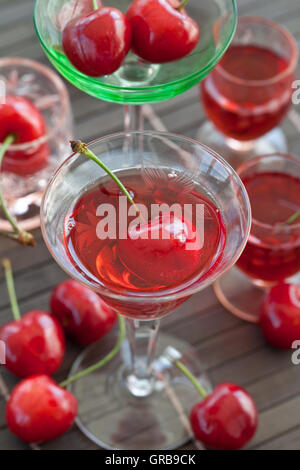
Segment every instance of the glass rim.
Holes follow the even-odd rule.
[[[101,290],[103,294],[116,300],[121,300],[128,299],[138,302],[142,299],[154,302],[167,301],[171,301],[192,295],[209,286],[221,275],[228,271],[237,261],[246,245],[250,233],[251,223],[251,207],[248,195],[242,182],[238,175],[228,162],[215,152],[199,142],[197,140],[174,133],[155,131],[150,130],[148,131],[132,131],[115,133],[90,141],[87,146],[130,135],[146,136],[146,135],[180,140],[195,145],[200,146],[203,150],[211,155],[214,159],[219,161],[221,165],[227,169],[234,178],[242,192],[248,216],[246,223],[245,238],[229,264],[222,272],[216,273],[209,279],[202,283],[200,288],[194,285],[197,281],[187,287],[179,286],[158,291],[152,292],[143,291],[139,292],[124,289],[125,293],[111,289],[107,286],[103,285],[96,287],[92,286],[90,283],[83,280],[78,281],[78,276],[75,276],[54,253],[48,240],[43,213],[45,203],[50,187],[62,169],[77,153],[75,152],[71,153],[57,169],[52,176],[48,183],[43,195],[40,212],[41,216],[41,230],[46,245],[49,251],[59,266],[71,277],[97,293]]]
[[[62,110],[57,120],[55,120],[55,125],[48,129],[45,135],[25,143],[17,144],[13,144],[9,146],[8,151],[15,151],[13,152],[30,150],[33,146],[37,147],[48,142],[62,126],[63,121],[65,120],[69,111],[69,97],[67,89],[64,83],[58,74],[47,66],[31,59],[16,57],[5,57],[0,59],[0,76],[1,74],[1,68],[9,65],[26,66],[34,69],[46,76],[49,81],[53,83],[58,92],[60,100],[59,100]],[[29,99],[24,95],[17,95],[27,99]],[[10,161],[9,154],[5,157]],[[41,110],[41,114],[43,114]]]
[[[253,167],[263,159],[267,159],[271,158],[278,157],[283,160],[289,160],[295,162],[300,165],[300,157],[292,154],[282,153],[278,152],[278,153],[267,154],[259,156],[252,158],[248,161],[245,162],[237,169],[237,173],[243,182],[242,173]],[[277,224],[270,224],[264,223],[256,219],[252,215],[252,225],[261,228],[272,231],[279,225]],[[299,223],[290,225],[286,229],[286,231],[293,231],[299,229],[300,231],[300,221]],[[251,200],[250,203],[251,205]],[[251,236],[251,231],[250,234]]]
[[[237,29],[239,24],[246,23],[263,23],[268,26],[275,30],[275,29],[283,35],[289,44],[291,48],[291,56],[288,62],[288,67],[274,76],[268,79],[264,79],[260,80],[259,79],[253,80],[237,77],[226,70],[222,67],[221,63],[218,63],[215,70],[227,80],[239,85],[248,86],[264,86],[271,85],[285,78],[289,75],[293,73],[296,68],[298,59],[298,46],[294,36],[290,33],[288,29],[276,22],[272,20],[265,18],[257,16],[247,16],[243,17],[239,17],[237,23]]]
[[[119,86],[100,82],[96,77],[90,77],[80,72],[73,66],[72,71],[73,75],[80,79],[84,78],[97,84],[103,89],[112,90],[137,91],[144,91],[158,89],[166,85],[171,86],[177,84],[183,83],[192,79],[203,73],[207,70],[212,70],[214,67],[220,60],[229,46],[234,36],[237,25],[237,16],[238,16],[236,0],[229,0],[232,5],[233,26],[228,36],[227,40],[224,44],[205,66],[199,70],[182,78],[170,81],[169,82],[155,85],[137,86]],[[42,46],[50,58],[56,64],[57,60],[52,51],[41,37],[36,20],[36,9],[38,0],[34,0],[33,18],[34,28],[38,38]],[[128,102],[132,102],[129,99]]]

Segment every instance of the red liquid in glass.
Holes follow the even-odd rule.
[[[290,225],[284,224],[300,207],[300,179],[286,174],[276,172],[256,174],[246,178],[243,181],[249,196],[252,210],[253,222],[249,239],[245,249],[237,263],[238,267],[248,275],[256,279],[272,283],[277,282],[293,275],[300,270],[300,220]]]
[[[100,284],[116,291],[124,289],[139,292],[158,292],[163,289],[176,287],[180,291],[180,286],[189,281],[198,282],[212,270],[216,269],[224,248],[226,238],[224,226],[220,212],[206,197],[195,189],[187,191],[185,185],[167,178],[167,174],[156,178],[155,184],[145,181],[140,172],[122,174],[119,178],[133,197],[136,204],[144,204],[148,209],[151,216],[150,204],[173,204],[178,202],[182,208],[184,204],[204,204],[204,243],[200,253],[199,264],[196,268],[195,272],[191,273],[187,263],[186,273],[182,271],[182,278],[174,283],[174,277],[171,269],[169,277],[164,276],[165,282],[161,283],[159,279],[147,275],[147,260],[145,260],[145,271],[143,276],[134,272],[123,263],[119,253],[119,239],[108,239],[102,240],[97,237],[96,228],[101,218],[96,215],[97,208],[102,204],[111,204],[116,208],[117,234],[119,233],[119,197],[124,196],[114,182],[110,179],[104,179],[102,183],[87,190],[76,203],[71,215],[66,218],[65,243],[70,258],[73,264],[83,277],[96,279]],[[173,309],[186,299],[182,299],[172,302],[162,302],[151,305],[141,300],[138,307],[129,301],[113,301],[109,296],[103,299],[120,311],[132,317],[158,317]],[[165,259],[166,253],[162,250],[157,263],[165,269],[166,264]],[[195,213],[194,209],[191,223],[195,224]],[[128,224],[136,217],[128,217]],[[187,262],[189,258],[189,252],[187,251]],[[130,204],[126,202],[128,210]],[[137,253],[132,253],[133,258]]]
[[[289,74],[284,78],[273,82],[257,83],[253,81],[270,80],[287,69],[288,63],[285,58],[268,49],[252,45],[233,45],[227,51],[220,63],[201,84],[203,105],[205,112],[209,118],[220,131],[227,136],[242,141],[248,141],[253,140],[263,135],[278,125],[287,112],[291,103],[293,73]],[[222,69],[236,79],[231,81],[230,76],[222,73]],[[243,82],[237,80],[246,80]]]

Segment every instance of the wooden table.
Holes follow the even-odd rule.
[[[245,387],[255,399],[260,412],[259,430],[248,448],[255,449],[300,449],[300,368],[291,364],[291,352],[281,352],[267,346],[258,327],[241,321],[225,311],[215,298],[213,291],[209,288],[191,299],[178,311],[163,321],[163,327],[168,333],[190,341],[209,370],[210,377],[214,384],[224,380],[236,382]],[[38,229],[35,234],[39,245],[33,249],[26,249],[4,239],[0,239],[0,258],[4,255],[11,257],[16,279],[16,286],[21,309],[23,313],[30,309],[47,309],[51,288],[67,277],[51,258],[41,238],[41,234]],[[0,0],[0,55],[27,57],[49,64],[34,34],[32,23],[33,0]],[[96,100],[68,85],[76,124],[76,135],[86,141],[122,129],[122,110],[120,106]],[[198,97],[198,88],[195,88],[173,100],[155,105],[155,109],[168,129],[189,136],[195,136],[198,128],[204,119]],[[240,15],[257,15],[272,18],[288,27],[300,42],[300,0],[238,0]],[[42,449],[96,449],[94,445],[85,438],[77,428],[73,427],[65,436],[41,446]],[[29,447],[10,434],[5,424],[4,411],[5,400],[3,396],[0,400],[0,449],[28,449]],[[2,272],[0,272],[0,325],[10,320],[11,314]],[[289,140],[290,151],[300,155],[300,136],[288,118],[284,124]],[[72,361],[80,350],[69,345],[65,362],[57,378],[61,379],[65,377]],[[8,389],[12,388],[17,381],[2,366],[0,370]],[[192,443],[185,448],[194,448]]]

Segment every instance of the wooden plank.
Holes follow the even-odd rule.
[[[257,445],[256,450],[299,450],[300,446],[300,426],[293,429],[280,435],[275,438],[265,442],[259,445]]]
[[[294,428],[299,426],[299,414],[300,398],[299,395],[291,399],[261,413],[260,416],[258,430],[254,438],[246,448],[256,448],[257,445],[276,437]]]

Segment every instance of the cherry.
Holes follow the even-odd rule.
[[[11,432],[16,435],[22,440],[26,442],[45,442],[57,438],[68,430],[72,425],[77,413],[77,401],[73,394],[57,385],[51,378],[46,375],[36,375],[23,380],[14,388],[6,406],[6,419],[7,425]]]
[[[12,150],[8,150],[4,157],[1,170],[21,175],[26,175],[34,173],[44,167],[50,155],[48,143],[44,142],[33,144],[36,140],[46,136],[46,125],[43,117],[39,110],[30,101],[23,97],[19,96],[7,96],[4,102],[0,104],[0,142],[4,141],[8,134],[13,134],[15,137],[14,144],[23,144],[32,143],[28,149]]]
[[[50,300],[51,312],[60,322],[74,341],[81,346],[86,346],[97,341],[107,334],[112,328],[116,320],[116,313],[108,306],[104,302],[96,293],[83,286],[79,282],[72,280],[67,280],[58,285],[53,292]]]
[[[260,316],[259,323],[266,340],[272,345],[278,348],[285,349],[290,349],[294,341],[300,338],[300,286],[286,283],[281,283],[270,289],[262,303],[260,311]]]
[[[207,447],[211,449],[224,450],[234,450],[242,448],[253,436],[257,428],[258,418],[257,410],[254,401],[246,391],[237,385],[230,383],[221,383],[215,389],[212,394],[208,396],[202,401],[194,405],[190,414],[190,421],[195,437]]]
[[[10,263],[8,259],[4,259],[2,262],[5,269],[6,280],[15,321],[6,324],[0,328],[0,339],[5,343],[6,349],[6,362],[5,367],[11,372],[20,377],[25,377],[36,374],[52,374],[57,371],[61,364],[64,357],[65,349],[65,342],[64,333],[62,328],[58,321],[46,312],[39,310],[30,311],[21,318],[16,299]]]
[[[131,272],[146,281],[160,285],[168,285],[178,283],[192,276],[199,266],[200,260],[200,242],[193,224],[189,220],[177,217],[172,213],[170,214],[163,214],[146,223],[142,224],[139,228],[129,228],[129,230],[127,238],[118,240],[118,254],[121,260]],[[194,244],[193,249],[188,249],[188,243]],[[142,237],[147,235],[147,239]]]
[[[130,22],[132,29],[132,44],[134,52],[143,59],[153,63],[163,63],[180,59],[189,54],[196,46],[199,40],[200,33],[198,24],[191,18],[187,14],[183,9],[179,9],[181,4],[178,0],[134,0],[131,4],[127,12],[127,16]]]
[[[0,328],[0,339],[6,344],[6,362],[5,367],[11,372],[19,377],[26,377],[31,375],[43,373],[51,375],[57,371],[61,364],[64,357],[65,347],[64,333],[61,326],[55,318],[43,311],[36,310],[26,313],[20,320],[11,322],[6,324]]]
[[[70,62],[81,72],[89,76],[96,77],[114,73],[121,65],[131,46],[131,30],[129,21],[123,13],[116,8],[108,7],[103,7],[84,16],[71,20],[64,29],[62,35],[62,43],[64,51]]]
[[[62,31],[70,20],[83,16],[94,11],[93,3],[92,0],[72,0],[63,4],[62,8],[59,11],[56,17],[56,25],[59,30]],[[97,0],[98,9],[103,6],[101,0]]]

